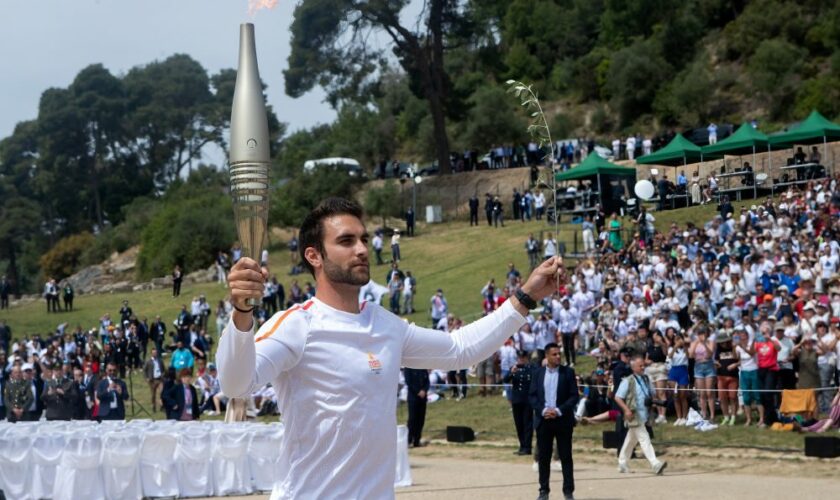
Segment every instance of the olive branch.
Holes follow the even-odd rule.
[[[538,175],[537,184],[551,185],[554,195],[554,226],[555,240],[559,239],[559,215],[557,211],[557,200],[555,154],[555,147],[543,108],[540,103],[538,95],[533,90],[532,86],[516,80],[511,79],[506,81],[508,87],[507,92],[513,94],[520,99],[520,103],[529,113],[530,123],[527,128],[530,137],[538,143],[540,149],[547,144],[550,149],[548,170],[551,175],[551,182],[547,182],[545,176],[549,172],[543,172]]]

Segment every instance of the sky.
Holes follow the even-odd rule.
[[[285,95],[283,73],[290,50],[290,27],[295,0],[280,0],[274,9],[248,13],[248,0],[0,0],[0,138],[10,136],[17,122],[36,118],[40,96],[49,87],[67,87],[80,70],[91,64],[101,63],[115,75],[125,74],[130,68],[166,58],[175,53],[189,54],[212,74],[223,68],[235,68],[237,64],[239,23],[254,22],[260,74],[267,86],[267,97],[279,119],[289,125],[290,131],[332,121],[336,113],[324,102],[325,94],[318,87],[296,100]]]

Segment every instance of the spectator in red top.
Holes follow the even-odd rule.
[[[754,346],[757,358],[759,368],[758,373],[760,390],[765,391],[775,390],[779,368],[777,357],[777,353],[781,348],[779,341],[771,333],[771,328],[769,322],[765,322],[761,324],[759,337],[757,336]],[[776,420],[776,411],[775,394],[772,392],[762,392],[760,396],[761,402],[764,409],[765,421],[758,427],[765,427],[773,424]]]

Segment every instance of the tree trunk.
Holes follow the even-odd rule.
[[[6,272],[11,288],[12,295],[18,299],[20,296],[20,290],[19,277],[17,269],[15,246],[11,238],[7,243],[8,266]]]
[[[428,95],[429,105],[433,121],[435,146],[438,163],[441,174],[448,174],[452,172],[450,161],[448,136],[446,130],[445,115],[441,96],[433,92]]]
[[[446,93],[445,83],[446,77],[443,62],[443,36],[442,28],[444,0],[431,1],[428,25],[431,35],[431,47],[426,46],[426,51],[428,62],[427,68],[428,82],[426,90],[433,122],[435,144],[440,174],[448,174],[452,172],[450,161],[450,151],[446,126],[444,101]]]

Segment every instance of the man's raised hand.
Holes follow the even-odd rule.
[[[268,277],[268,269],[261,268],[259,264],[252,259],[243,256],[233,266],[228,276],[228,283],[231,299],[231,303],[234,307],[232,318],[237,329],[241,331],[249,331],[253,324],[253,317],[251,313],[241,311],[248,311],[253,308],[246,303],[247,299],[262,300],[265,283]]]
[[[522,287],[522,290],[537,302],[550,295],[557,289],[559,284],[561,275],[564,271],[562,257],[558,256],[554,256],[546,260],[533,270],[525,283]]]

